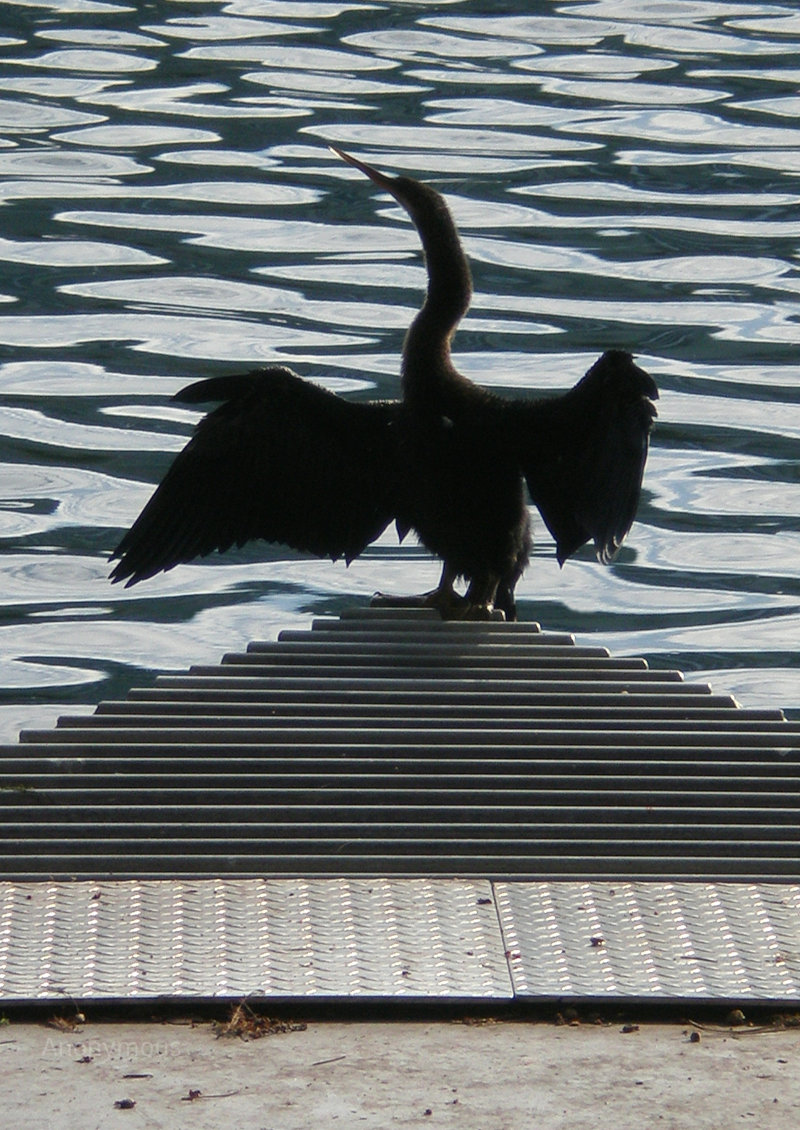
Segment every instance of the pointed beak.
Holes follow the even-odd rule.
[[[334,146],[328,146],[334,153],[347,163],[361,171],[379,187],[385,191],[389,192],[395,199],[399,199],[394,178],[387,176],[365,163],[339,149]]]

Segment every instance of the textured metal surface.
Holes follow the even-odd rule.
[[[472,882],[464,880],[339,880],[195,880],[0,884],[0,1003],[250,997],[277,1000],[535,1001],[602,1000],[793,1005],[800,999],[800,888],[796,885],[717,883]]]
[[[18,745],[0,747],[0,877],[8,880],[196,877],[450,876],[504,878],[763,880],[800,878],[800,728],[776,711],[750,711],[673,671],[650,671],[642,659],[614,658],[601,646],[578,646],[569,634],[543,632],[536,624],[444,623],[433,614],[374,608],[314,622],[310,631],[283,632],[275,642],[257,642],[217,664],[158,679],[154,687],[134,689],[126,702],[102,704],[92,717],[66,717],[54,731],[29,731]]]
[[[460,881],[426,881],[342,880],[218,880],[144,882],[0,883],[0,1001],[87,1000],[137,1000],[155,998],[265,997],[272,999],[372,998],[502,1000],[511,998],[511,983],[489,883]]]
[[[615,998],[667,1000],[794,1002],[800,999],[800,889],[797,885],[718,883],[497,883],[495,892],[517,999],[578,998]]]

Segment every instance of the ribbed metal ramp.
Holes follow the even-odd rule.
[[[800,801],[800,728],[775,711],[750,711],[673,671],[651,671],[643,660],[618,658],[532,624],[443,623],[434,615],[367,608],[225,657],[220,666],[195,668],[101,705],[90,718],[66,717],[53,731],[24,733],[18,746],[1,748],[0,1000],[107,999],[231,996],[440,999],[597,999],[795,1001],[800,998],[800,889],[797,885]]]

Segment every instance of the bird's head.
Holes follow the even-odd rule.
[[[330,146],[331,150],[343,160],[366,175],[376,186],[389,193],[407,212],[418,230],[423,231],[432,220],[441,222],[443,216],[450,220],[448,208],[441,194],[431,187],[407,176],[391,177],[336,147]]]

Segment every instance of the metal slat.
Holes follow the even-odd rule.
[[[189,668],[188,675],[193,678],[241,679],[258,679],[288,686],[331,680],[334,687],[337,680],[359,681],[368,689],[372,686],[379,688],[411,682],[423,683],[433,679],[458,688],[458,684],[497,684],[534,683],[557,680],[590,679],[602,682],[607,680],[671,684],[684,682],[682,674],[675,671],[654,671],[635,664],[607,662],[581,662],[574,664],[557,662],[525,663],[520,661],[513,667],[505,666],[495,674],[478,660],[469,660],[464,664],[435,664],[373,663],[368,654],[358,663],[353,664],[342,662],[318,665],[314,662],[281,665],[257,663],[255,658],[245,658],[242,663],[227,662],[215,665],[196,665]],[[172,675],[159,676],[159,682],[170,680]],[[442,668],[454,672],[443,679]],[[383,674],[384,665],[391,674]]]
[[[203,681],[179,676],[159,676],[156,687],[131,689],[129,698],[133,703],[202,703],[205,707],[229,704],[254,704],[276,709],[280,707],[340,709],[347,711],[408,709],[422,711],[433,708],[458,716],[464,711],[487,712],[503,717],[508,710],[523,711],[545,710],[549,715],[566,709],[575,710],[605,708],[629,710],[637,709],[713,709],[737,710],[737,704],[733,696],[712,694],[709,686],[675,684],[666,689],[623,686],[574,690],[574,684],[523,691],[485,690],[467,685],[455,691],[428,688],[426,683],[410,692],[406,683],[381,691],[359,685],[355,696],[352,683],[340,681],[335,688],[322,682],[312,686],[277,688],[266,679],[258,686],[251,680],[227,680],[207,686]],[[164,686],[162,680],[175,679],[179,685]],[[442,687],[440,680],[430,686]]]
[[[574,640],[573,633],[542,629],[538,621],[520,621],[500,623],[494,621],[442,620],[438,614],[412,620],[401,614],[390,618],[373,616],[367,609],[350,608],[342,610],[337,616],[320,616],[312,619],[309,630],[315,632],[330,631],[346,633],[382,633],[398,631],[408,634],[410,627],[416,637],[432,631],[442,638],[450,636],[483,636],[487,638],[494,636],[505,639],[518,636],[536,636]],[[284,629],[294,631],[298,629]]]
[[[183,843],[199,842],[209,850],[217,845],[223,853],[231,833],[227,821],[220,819],[181,819],[177,810],[163,810],[164,818],[130,820],[129,816],[98,807],[92,829],[79,820],[64,820],[56,835],[50,822],[16,818],[3,821],[11,851],[29,851],[33,843],[69,844],[97,839],[98,845],[124,843],[149,849],[156,844],[172,845],[177,856]],[[297,819],[294,811],[276,814],[272,826],[266,830],[262,820],[241,820],[238,827],[242,845],[265,843],[267,838],[285,843],[289,836],[304,842],[312,831],[324,840],[338,838],[348,845],[377,835],[378,831],[389,840],[400,842],[409,839],[432,842],[428,823],[417,813],[418,818],[373,819],[359,821],[336,819],[327,811],[321,811],[316,820]],[[588,816],[582,821],[562,812],[560,820],[539,818],[536,809],[514,810],[517,820],[508,819],[508,809],[499,808],[500,813],[468,812],[463,820],[443,825],[436,833],[436,843],[485,837],[487,842],[563,843],[589,843],[596,833]],[[603,841],[662,845],[687,842],[733,849],[725,839],[724,810],[703,823],[671,809],[665,818],[652,820],[644,826],[631,810],[626,821],[622,809],[602,827]],[[752,812],[738,824],[743,835],[757,847],[772,845],[773,810]],[[794,844],[800,840],[800,830],[786,819],[781,834]],[[528,820],[531,815],[537,817],[534,829]]]
[[[622,849],[619,854],[603,853],[587,862],[585,846],[577,845],[574,854],[559,852],[556,867],[548,856],[531,858],[529,853],[501,855],[495,852],[457,851],[445,854],[429,848],[411,853],[404,844],[401,855],[393,844],[383,848],[369,840],[370,852],[361,852],[357,860],[326,848],[318,853],[309,845],[298,859],[304,870],[315,878],[335,876],[407,879],[422,875],[432,878],[471,878],[574,881],[625,880],[634,878],[652,883],[662,882],[665,871],[677,879],[695,882],[727,881],[734,861],[739,882],[796,882],[796,870],[787,859],[776,860],[747,852],[737,856],[719,851],[704,858],[701,864],[692,862],[683,851],[661,853],[659,867],[651,858],[634,856]],[[104,858],[91,854],[63,859],[60,852],[48,857],[38,852],[14,858],[15,882],[31,882],[45,874],[65,876],[75,882],[99,878],[174,879],[176,874],[176,853],[142,857],[135,869],[114,853]],[[201,878],[215,876],[245,878],[269,876],[275,878],[298,877],[298,870],[283,852],[271,854],[265,852],[250,856],[227,853],[200,855],[184,863],[189,877]],[[359,869],[351,870],[356,861]]]
[[[38,784],[33,788],[27,779],[0,791],[0,810],[17,802],[16,791],[25,790],[31,804],[28,810],[45,809],[56,803],[82,805],[87,819],[94,805],[133,805],[143,810],[167,806],[183,806],[186,811],[217,803],[232,812],[248,805],[258,810],[265,821],[270,818],[272,809],[295,807],[303,809],[315,807],[323,789],[326,802],[356,810],[372,811],[377,805],[390,806],[400,812],[401,808],[427,805],[451,818],[449,809],[485,805],[486,790],[483,785],[468,786],[453,784],[436,790],[435,808],[428,790],[418,785],[385,784],[372,788],[362,783],[347,785],[320,782],[269,784],[216,785],[210,790],[192,777],[192,784],[127,781],[97,784],[81,776],[80,782],[71,777],[65,785],[61,776],[57,784]],[[528,801],[544,808],[592,808],[599,822],[611,807],[637,805],[646,808],[681,805],[687,797],[687,782],[682,778],[661,784],[646,778],[638,782],[625,775],[618,788],[606,781],[601,786],[592,780],[552,780]],[[772,784],[765,780],[757,787],[749,781],[721,782],[717,779],[692,782],[692,802],[699,807],[747,811],[751,804],[800,807],[800,784],[776,794]],[[775,843],[776,852],[783,853],[784,843]],[[503,790],[496,788],[497,798],[503,797]]]
[[[101,703],[93,715],[64,715],[57,720],[57,728],[133,727],[248,727],[256,724],[266,730],[302,723],[310,728],[351,729],[380,726],[380,731],[422,726],[429,732],[444,729],[459,733],[468,728],[477,728],[489,735],[513,726],[516,732],[590,729],[596,731],[637,729],[640,733],[696,730],[723,733],[748,732],[782,733],[783,716],[777,711],[736,711],[733,717],[726,717],[720,710],[644,708],[640,707],[616,708],[541,709],[492,711],[466,708],[456,719],[436,708],[396,708],[389,716],[380,707],[353,709],[350,704],[330,704],[326,712],[313,704],[278,707],[264,703],[204,703],[161,700],[156,714],[151,704],[130,701]],[[790,733],[800,732],[800,723],[787,723]]]
[[[289,744],[296,752],[313,745],[324,745],[333,754],[345,755],[353,746],[371,745],[390,756],[396,751],[420,747],[460,748],[476,745],[483,746],[483,756],[490,758],[509,747],[544,749],[550,747],[579,748],[595,755],[595,751],[607,746],[618,750],[632,746],[641,756],[665,746],[672,750],[683,748],[767,748],[784,758],[800,752],[800,728],[777,729],[728,727],[723,730],[686,725],[680,729],[653,725],[647,731],[637,726],[628,729],[604,728],[591,724],[569,728],[528,729],[490,728],[465,726],[424,728],[311,725],[293,726],[279,725],[197,726],[193,719],[188,726],[164,725],[164,718],[153,718],[151,726],[125,724],[124,728],[94,725],[72,725],[46,731],[22,731],[20,744],[90,744],[124,742],[128,745],[177,743],[186,746],[190,757],[198,748],[229,743],[279,747]],[[10,754],[19,747],[0,746],[0,757]]]
[[[576,835],[549,836],[539,845],[538,838],[488,833],[477,827],[457,836],[430,837],[409,831],[394,836],[386,843],[381,843],[363,827],[359,834],[344,836],[335,830],[303,843],[303,855],[330,856],[333,866],[336,856],[358,856],[368,860],[373,856],[390,854],[392,845],[400,852],[413,856],[438,858],[445,870],[454,858],[523,858],[535,849],[544,860],[566,854],[578,855],[587,845],[587,838]],[[21,838],[13,842],[12,851],[22,859],[35,853],[57,858],[59,851],[70,859],[95,857],[113,862],[122,852],[135,851],[144,860],[155,858],[174,860],[180,853],[209,860],[224,859],[227,854],[200,834],[191,836],[179,831],[174,835],[154,834],[144,849],[135,835],[116,834],[110,837],[85,834],[82,830],[63,842],[57,837],[41,835],[32,844]],[[694,841],[688,830],[684,837],[654,838],[647,851],[631,836],[609,836],[597,842],[598,855],[604,860],[629,858],[651,863],[654,850],[679,858]],[[242,838],[237,854],[243,862],[265,857],[280,859],[282,869],[286,862],[285,844],[280,836]],[[735,852],[732,844],[715,842],[709,836],[700,839],[709,857],[730,857]],[[747,859],[769,858],[772,843],[766,838],[748,843]]]
[[[391,651],[397,654],[416,654],[423,652],[500,655],[514,653],[544,658],[563,655],[579,655],[610,659],[610,651],[602,645],[578,645],[571,636],[553,636],[540,633],[509,638],[496,635],[491,638],[478,637],[444,637],[432,630],[425,633],[403,634],[398,633],[348,632],[282,631],[276,640],[250,641],[244,651],[248,654],[265,656],[306,652],[338,652]]]
[[[134,797],[136,790],[157,789],[164,796],[168,790],[208,790],[210,795],[249,789],[253,795],[293,794],[319,788],[332,789],[334,795],[353,793],[368,802],[370,795],[393,797],[433,790],[439,800],[491,792],[496,798],[508,791],[527,797],[541,797],[573,788],[576,799],[590,791],[607,798],[609,790],[617,790],[620,798],[642,790],[651,798],[675,792],[683,796],[688,788],[697,796],[747,792],[753,796],[780,789],[784,796],[800,795],[800,780],[780,765],[763,766],[752,762],[718,767],[708,762],[668,761],[626,769],[615,761],[607,764],[578,759],[564,763],[529,760],[493,764],[486,770],[477,762],[460,769],[456,758],[442,764],[424,759],[400,759],[381,771],[373,760],[339,767],[320,761],[308,766],[303,758],[295,765],[285,750],[277,765],[265,757],[236,757],[234,769],[221,770],[217,758],[195,766],[191,761],[144,755],[138,758],[62,759],[38,759],[30,769],[15,763],[11,771],[3,764],[3,791],[7,793],[20,788],[33,788],[39,797],[59,791],[65,778],[71,788],[77,775],[89,801],[98,791],[123,789]],[[536,778],[535,789],[530,785],[532,775]]]
[[[494,669],[525,668],[535,671],[556,668],[573,669],[648,670],[646,661],[633,658],[613,658],[601,653],[571,649],[541,648],[540,650],[506,647],[491,650],[429,647],[398,648],[390,644],[361,647],[321,643],[314,647],[303,645],[277,645],[274,652],[259,650],[225,653],[221,665],[236,664],[265,669],[272,675],[277,667],[285,668],[287,675],[293,675],[295,666],[312,667],[319,663],[324,667],[368,668],[372,666],[401,670],[407,667],[424,669],[447,666],[458,672],[464,667],[480,667],[494,675]]]
[[[232,666],[192,668],[187,676],[162,675],[157,678],[157,687],[203,691],[256,691],[269,694],[294,691],[304,696],[317,692],[354,695],[356,684],[359,694],[400,692],[448,694],[489,695],[518,693],[525,694],[574,694],[577,684],[585,694],[598,693],[629,695],[639,693],[688,695],[710,693],[706,686],[662,678],[663,673],[644,671],[627,672],[622,678],[618,672],[570,671],[559,669],[535,671],[533,678],[528,670],[505,671],[502,679],[491,680],[478,670],[462,672],[459,678],[445,678],[436,673],[414,670],[395,678],[373,677],[371,667],[358,670],[337,668],[328,675],[320,675],[313,670],[306,674],[263,676],[256,670],[251,672]]]
[[[626,823],[641,829],[643,837],[651,827],[689,822],[700,826],[713,825],[745,827],[755,824],[782,828],[775,840],[783,841],[785,827],[795,827],[797,813],[792,803],[783,806],[778,800],[767,807],[756,798],[746,811],[724,803],[713,810],[691,801],[649,806],[644,812],[641,803],[627,805],[619,803],[610,811],[603,805],[588,803],[554,807],[531,800],[524,802],[492,799],[455,808],[428,801],[404,805],[402,811],[392,804],[377,803],[370,808],[343,811],[339,803],[330,802],[325,792],[312,803],[271,811],[270,820],[275,824],[307,825],[310,830],[323,824],[355,823],[380,827],[419,823],[430,828],[437,821],[436,834],[441,826],[459,826],[471,823],[486,827],[499,822],[525,824],[536,830],[549,825],[597,827],[598,815],[603,816],[602,831],[615,823]],[[247,802],[236,807],[206,797],[203,803],[188,811],[179,801],[169,804],[154,796],[150,806],[140,812],[100,802],[91,805],[92,820],[105,826],[115,826],[122,819],[146,830],[156,821],[185,827],[193,823],[216,826],[243,828],[250,824],[264,828],[264,810],[258,805]],[[3,806],[4,821],[50,822],[65,827],[76,822],[85,827],[85,812],[67,798],[37,808],[30,803],[30,792],[13,791]]]

